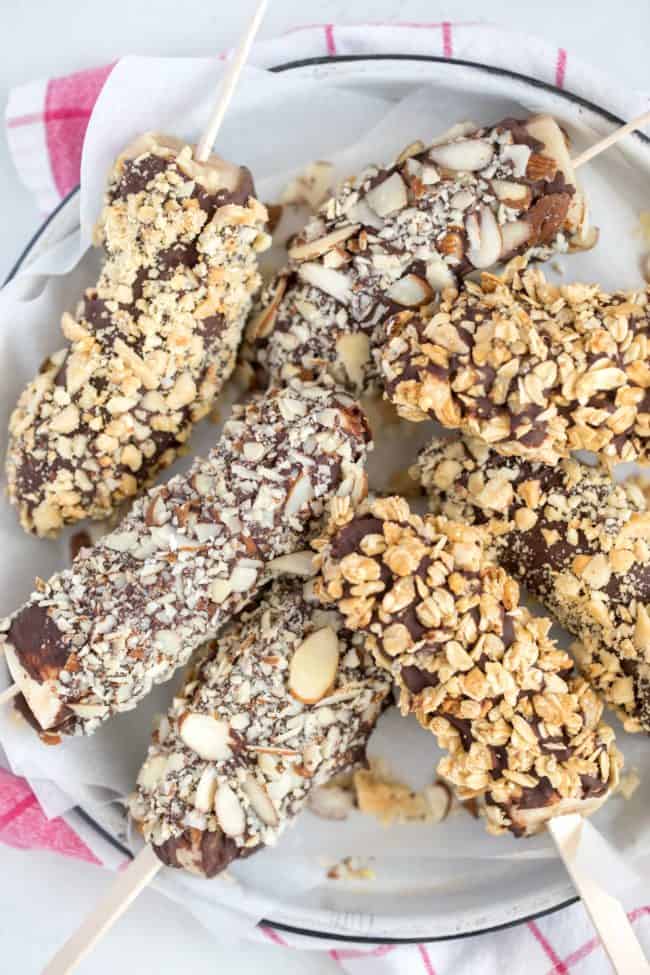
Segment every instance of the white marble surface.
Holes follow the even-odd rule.
[[[0,0],[0,103],[4,105],[8,88],[17,83],[111,61],[124,53],[205,55],[233,44],[251,9],[252,1],[156,0],[156,4],[119,0]],[[82,974],[104,975],[127,963],[130,971],[166,973],[222,973],[284,975],[301,972],[316,975],[340,970],[333,961],[316,953],[298,955],[279,948],[251,946],[231,948],[218,944],[197,924],[153,892],[146,891],[80,970]],[[0,846],[0,947],[3,972],[38,973],[59,943],[73,930],[106,886],[109,876],[97,868],[45,854],[19,852]],[[513,28],[541,35],[610,72],[624,84],[648,90],[647,39],[650,28],[650,8],[646,0],[627,0],[623,6],[604,0],[521,0],[515,5],[499,0],[490,8],[490,20],[508,22]],[[487,19],[485,0],[456,0],[448,4],[423,0],[274,0],[261,35],[270,36],[293,26],[317,22],[347,23],[395,19],[473,21]],[[2,215],[0,222],[0,281],[42,218],[11,167],[3,131],[0,137],[0,172]]]

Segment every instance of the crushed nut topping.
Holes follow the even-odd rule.
[[[105,204],[95,235],[105,250],[105,259],[96,287],[87,291],[74,316],[64,313],[61,325],[68,346],[51,356],[21,396],[11,417],[7,470],[10,501],[18,508],[22,527],[41,536],[56,536],[64,525],[86,518],[103,519],[155,478],[156,473],[171,463],[190,434],[193,424],[208,414],[219,391],[233,370],[243,326],[261,282],[256,255],[271,243],[264,226],[268,214],[256,198],[248,170],[237,170],[235,188],[222,183],[228,164],[194,164],[189,147],[173,147],[150,137],[137,155],[121,157],[111,174]]]
[[[447,818],[452,806],[452,793],[445,783],[439,782],[432,783],[417,791],[395,778],[384,761],[371,758],[368,769],[360,769],[354,772],[353,781],[357,806],[361,812],[376,818],[385,826],[412,823],[438,824]]]
[[[224,622],[241,610],[274,575],[273,560],[303,548],[329,500],[340,502],[347,494],[358,500],[366,491],[364,462],[369,437],[364,416],[351,398],[330,386],[293,382],[233,410],[218,444],[205,459],[196,459],[189,471],[152,490],[137,500],[118,528],[78,555],[71,567],[42,582],[28,602],[3,624],[6,659],[42,729],[55,728],[67,734],[90,733],[112,714],[134,708],[154,684],[167,680],[205,639],[215,635]]]
[[[435,440],[422,453],[414,472],[428,493],[433,511],[471,525],[485,524],[491,533],[490,551],[499,563],[528,589],[580,643],[574,648],[577,662],[586,677],[618,713],[627,731],[650,730],[650,516],[643,493],[636,483],[614,483],[607,473],[568,458],[553,466],[503,457],[475,438],[462,441]]]
[[[614,731],[601,722],[602,704],[584,679],[572,676],[573,662],[548,636],[551,620],[534,617],[520,604],[518,584],[484,554],[483,530],[429,515],[423,518],[412,513],[405,499],[393,497],[362,504],[356,511],[347,498],[333,506],[327,533],[314,544],[320,571],[313,589],[325,606],[335,605],[352,631],[365,631],[367,647],[398,682],[402,713],[415,713],[422,725],[430,729],[446,752],[437,772],[454,786],[460,799],[481,797],[490,832],[536,833],[550,816],[572,810],[587,813],[601,805],[617,781],[621,759],[614,743]]]
[[[391,691],[391,677],[375,665],[359,638],[340,628],[343,620],[334,612],[325,612],[303,594],[301,582],[283,580],[275,581],[254,606],[229,625],[192,668],[183,687],[157,729],[130,802],[130,815],[164,862],[212,877],[232,860],[275,843],[287,824],[297,816],[316,787],[364,760],[366,743]],[[337,670],[327,696],[310,705],[297,700],[291,689],[291,662],[305,641],[322,630],[324,625],[336,630],[339,649]]]
[[[445,426],[482,439],[504,456],[518,456],[551,464],[577,448],[595,452],[607,465],[626,460],[648,463],[647,440],[650,432],[650,369],[648,289],[608,294],[591,284],[551,285],[537,268],[525,270],[525,261],[513,260],[503,278],[484,273],[481,284],[467,281],[459,292],[446,291],[438,309],[427,313],[402,312],[389,323],[380,359],[387,395],[405,418],[417,421],[432,417]]]
[[[484,129],[467,123],[456,127],[429,146],[414,142],[387,168],[371,166],[356,179],[348,181],[322,207],[289,249],[289,265],[261,295],[257,311],[247,330],[247,356],[274,380],[327,370],[355,392],[373,393],[380,387],[377,368],[370,354],[374,336],[392,313],[428,303],[436,292],[455,284],[464,274],[520,253],[540,260],[578,244],[585,234],[586,211],[584,197],[576,185],[564,135],[553,119],[543,116],[520,121],[511,118]]]

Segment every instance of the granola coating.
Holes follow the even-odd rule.
[[[439,307],[422,314],[405,312],[392,319],[380,357],[387,395],[405,418],[417,421],[434,417],[444,426],[481,439],[505,456],[516,456],[551,464],[578,448],[595,452],[606,465],[622,461],[649,462],[647,445],[650,432],[650,381],[648,329],[648,289],[607,294],[596,285],[575,284],[558,286],[548,283],[538,269],[521,270],[523,262],[514,261],[503,279],[484,273],[481,284],[466,282],[460,292],[446,292]]]
[[[42,728],[69,734],[90,733],[112,714],[134,708],[154,683],[165,682],[193,651],[247,604],[271,577],[274,560],[300,549],[333,495],[359,497],[365,492],[364,458],[369,444],[365,418],[352,399],[330,386],[294,382],[234,410],[215,449],[204,459],[196,459],[187,474],[180,475],[140,497],[117,529],[101,538],[91,549],[82,551],[71,567],[38,584],[29,601],[4,623],[6,660]]]
[[[313,789],[365,759],[365,746],[392,688],[390,678],[361,646],[361,640],[341,628],[342,618],[335,611],[325,611],[304,596],[302,583],[283,579],[272,584],[253,607],[226,628],[188,676],[187,681],[156,730],[129,806],[133,820],[164,862],[212,877],[233,860],[276,842],[286,826],[300,813]],[[294,664],[307,648],[312,675],[322,692],[316,700],[305,704],[296,693]],[[329,644],[335,647],[335,658],[327,654]]]
[[[437,772],[454,786],[461,800],[481,796],[489,830],[524,835],[538,831],[549,817],[569,811],[588,813],[602,804],[617,780],[620,761],[612,729],[601,723],[602,704],[587,682],[573,676],[571,658],[548,637],[551,620],[531,616],[519,603],[519,585],[484,554],[483,530],[429,515],[423,518],[412,513],[404,499],[392,497],[363,504],[356,512],[348,500],[335,503],[326,535],[315,544],[320,572],[313,589],[324,605],[336,605],[350,630],[366,632],[366,645],[399,685],[402,713],[415,713],[422,725],[432,731],[446,752]]]
[[[250,173],[212,157],[205,165],[194,162],[190,147],[154,136],[141,139],[118,160],[111,174],[104,207],[96,231],[96,242],[104,245],[105,259],[96,287],[87,290],[74,316],[64,313],[60,327],[69,345],[51,356],[21,396],[9,422],[10,439],[6,464],[10,502],[16,506],[24,529],[42,536],[55,536],[66,523],[107,517],[119,504],[153,481],[157,472],[170,464],[189,437],[193,424],[206,415],[233,369],[243,326],[261,282],[256,255],[271,242],[264,229],[267,210],[255,199]]]
[[[633,483],[614,483],[606,473],[569,458],[551,466],[513,458],[503,458],[480,441],[470,438],[458,441],[435,440],[421,453],[415,473],[429,496],[432,510],[470,525],[485,524],[491,535],[490,550],[494,558],[532,593],[579,642],[573,649],[583,674],[618,713],[627,731],[650,731],[650,516],[642,490]]]
[[[462,122],[427,146],[417,141],[408,146],[390,167],[369,166],[357,179],[345,182],[336,195],[326,202],[289,249],[289,266],[263,292],[248,328],[246,353],[275,381],[294,375],[313,375],[324,368],[355,392],[375,393],[381,384],[371,353],[375,336],[394,312],[428,303],[436,292],[455,283],[474,268],[487,268],[520,252],[539,260],[580,244],[586,221],[584,198],[576,185],[564,135],[553,119],[543,116],[524,120],[506,119],[488,128]]]

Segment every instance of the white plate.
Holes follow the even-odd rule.
[[[258,872],[248,891],[250,908],[276,926],[315,936],[372,941],[445,940],[484,932],[559,909],[575,900],[575,893],[559,861],[553,859],[501,860],[439,860],[431,871],[436,832],[431,829],[431,847],[423,852],[427,859],[391,857],[375,862],[376,879],[370,884],[326,880],[299,898],[292,898],[290,879],[280,890],[275,869],[265,883]],[[467,92],[468,115],[472,115],[472,98],[482,94],[481,118],[488,122],[504,115],[503,104],[514,101],[554,114],[570,127],[590,126],[601,131],[619,121],[603,110],[565,92],[521,76],[483,66],[445,60],[407,57],[392,58],[380,57],[326,59],[278,67],[317,81],[333,89],[333,120],[336,109],[335,87],[342,85],[397,100],[424,83],[434,85],[437,98],[448,92]],[[603,198],[602,181],[609,185],[608,207],[615,207],[617,200],[611,187],[624,188],[627,207],[643,208],[650,161],[649,140],[636,136],[626,143],[627,164],[619,153],[613,153],[594,167],[600,179],[599,204]],[[75,191],[58,208],[27,247],[11,276],[78,227],[78,195]],[[600,280],[606,287],[638,284],[638,268],[630,264],[629,281],[610,280],[604,246],[592,253],[571,259],[571,275]],[[93,812],[93,825],[118,844],[123,843],[124,822],[114,807],[100,814]],[[489,96],[483,91],[489,79]]]

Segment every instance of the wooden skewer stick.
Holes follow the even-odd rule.
[[[0,706],[6,704],[20,693],[20,689],[18,685],[14,684],[9,687],[0,693]]]
[[[579,814],[568,814],[551,819],[548,828],[566,868],[585,906],[615,972],[619,975],[650,975],[650,965],[646,959],[622,905],[616,898],[606,892],[589,873],[584,872],[577,861],[577,856],[584,820]]]
[[[622,126],[606,137],[600,140],[574,158],[572,162],[574,169],[576,169],[583,165],[615,144],[627,135],[645,125],[650,123],[650,110],[649,110]]]
[[[267,8],[268,0],[259,0],[250,23],[242,38],[229,66],[226,76],[219,85],[220,96],[197,146],[195,157],[198,162],[205,162],[208,158],[214,145],[216,137],[233,95],[241,72],[247,60],[252,45]]]
[[[43,971],[43,975],[69,975],[89,953],[102,937],[122,915],[145,887],[150,883],[162,865],[151,846],[147,844],[126,869],[119,874],[110,889],[94,910],[52,959]]]

